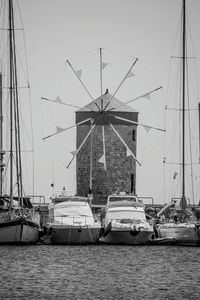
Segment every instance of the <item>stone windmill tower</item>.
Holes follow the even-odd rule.
[[[76,170],[77,194],[85,196],[90,186],[93,193],[94,203],[105,204],[107,196],[117,191],[125,191],[131,193],[135,193],[136,179],[136,144],[137,132],[138,112],[134,111],[132,108],[109,94],[108,90],[103,95],[76,112],[76,124],[81,124],[77,126],[76,145],[76,149],[80,149],[77,154],[76,159]],[[132,121],[131,124],[128,120]],[[85,120],[89,121],[83,122]]]

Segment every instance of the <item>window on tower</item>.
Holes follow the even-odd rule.
[[[132,131],[132,139],[135,143],[136,139],[136,130],[134,128]]]

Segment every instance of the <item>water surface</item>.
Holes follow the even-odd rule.
[[[115,299],[200,299],[200,274],[199,270],[200,262],[200,247],[155,246],[60,246],[40,245],[38,246],[1,246],[0,249],[1,256],[0,261],[0,299],[84,299],[102,299],[106,300]]]

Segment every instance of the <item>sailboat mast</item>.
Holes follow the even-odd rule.
[[[200,163],[200,102],[198,105],[198,109],[199,123],[199,165]]]
[[[92,179],[93,173],[92,175],[93,165],[93,137],[92,132],[93,122],[91,119],[91,127],[90,142],[90,171],[89,186],[89,187],[91,191],[93,187],[92,186]]]
[[[13,49],[12,30],[12,11],[13,13],[12,6],[12,0],[9,0],[9,7],[8,5],[9,13],[9,54],[10,74],[10,205],[12,208],[13,202]]]
[[[3,174],[4,166],[3,160],[5,152],[3,150],[3,116],[2,109],[3,105],[2,103],[3,99],[2,86],[2,73],[0,73],[0,196],[2,196],[3,192],[2,193],[3,187]]]
[[[182,46],[182,61],[183,59],[182,68],[182,198],[184,201],[185,197],[185,69],[186,51],[186,25],[185,6],[185,0],[183,0],[183,25]]]
[[[2,138],[3,133],[2,122],[3,121],[2,118],[3,118],[2,113],[2,73],[0,73],[0,151],[2,151],[3,143],[3,136]]]
[[[15,130],[15,137],[16,165],[17,178],[18,198],[18,200],[21,206],[22,206],[23,189],[22,184],[22,171],[21,152],[20,133],[20,129],[19,110],[19,104],[18,89],[17,70],[16,53],[15,44],[15,40],[14,21],[14,16],[12,12],[13,19],[12,17],[13,27],[13,60],[14,72],[13,76],[14,88],[14,110]],[[13,6],[12,9],[13,11]]]
[[[18,200],[19,204],[22,204],[22,175],[21,154],[20,137],[19,114],[19,103],[18,94],[17,71],[16,57],[15,40],[14,22],[13,5],[13,0],[9,0],[9,52],[10,74],[10,206],[12,206],[13,200],[13,180],[14,175],[13,170],[14,148],[14,136],[15,138],[15,144],[16,166],[16,181],[18,192]]]

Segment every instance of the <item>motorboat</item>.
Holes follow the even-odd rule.
[[[137,196],[133,195],[129,195],[125,193],[121,193],[119,194],[113,194],[108,197],[106,209],[105,213],[105,217],[103,229],[101,233],[100,242],[108,244],[114,244],[137,245],[143,245],[148,244],[153,234],[153,224],[151,224],[147,221],[144,209],[142,202],[138,200]]]
[[[64,244],[68,245],[75,244],[94,244],[98,242],[101,225],[99,221],[95,219],[94,215],[93,215],[89,200],[87,197],[83,197],[72,195],[68,195],[65,191],[65,193],[57,194],[51,198],[52,202],[49,206],[49,222],[47,225],[47,230],[50,244]]]

